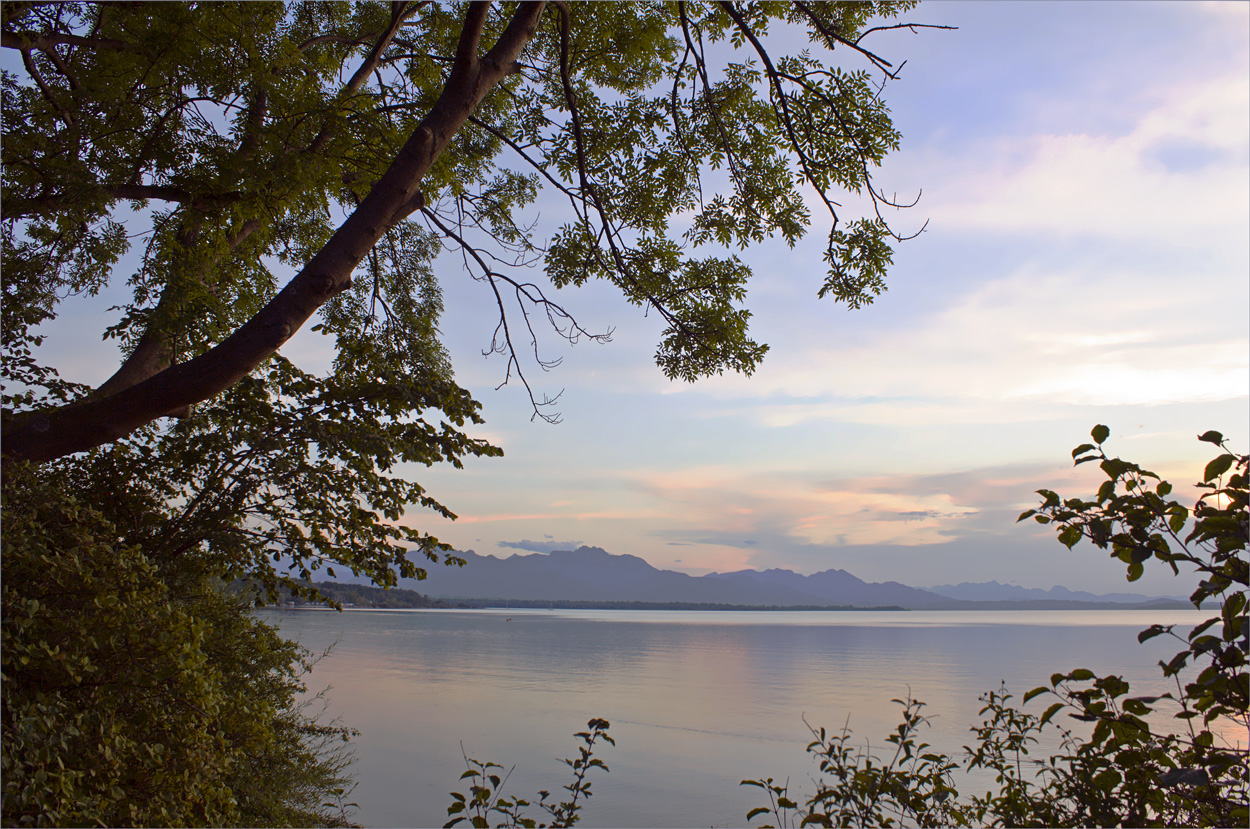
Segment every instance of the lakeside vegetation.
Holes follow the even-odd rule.
[[[813,292],[858,308],[880,294],[898,240],[880,208],[891,203],[872,176],[901,138],[867,73],[892,70],[862,39],[916,4],[396,3],[4,3],[3,168],[0,443],[3,453],[2,823],[7,825],[334,825],[348,820],[343,727],[320,722],[299,701],[312,656],[259,621],[231,584],[247,580],[270,603],[288,592],[311,599],[311,580],[350,572],[382,587],[422,575],[425,565],[457,561],[452,547],[420,527],[420,509],[451,519],[454,512],[411,476],[421,467],[503,455],[480,431],[481,406],[452,373],[437,257],[455,249],[492,301],[454,324],[479,327],[542,419],[560,419],[527,378],[554,365],[532,334],[541,318],[557,343],[611,339],[582,327],[552,291],[594,283],[661,320],[654,362],[665,377],[683,380],[756,369],[768,346],[753,339],[745,299],[753,269],[729,251],[774,235],[796,244],[817,220],[827,241]],[[97,353],[46,343],[74,319],[76,298],[100,296],[110,305],[96,333],[112,344]],[[771,90],[724,48],[745,37],[776,72]],[[801,26],[815,39],[793,55],[763,47],[769,26]],[[280,350],[298,330],[324,336],[324,356],[300,366]],[[540,192],[570,200],[546,237],[536,231]],[[866,196],[862,212],[840,207],[849,191]],[[350,596],[382,605],[389,599],[361,589]],[[843,56],[860,70],[829,74]],[[823,217],[807,209],[812,193],[826,205]]]

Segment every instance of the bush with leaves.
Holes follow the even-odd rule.
[[[561,761],[574,771],[573,781],[563,787],[569,794],[567,800],[549,803],[550,791],[539,791],[536,803],[519,797],[504,797],[502,791],[512,770],[500,778],[501,765],[491,762],[484,763],[465,756],[467,768],[460,778],[471,780],[469,794],[451,792],[453,801],[446,811],[453,818],[445,824],[445,829],[451,829],[466,820],[476,829],[490,827],[492,818],[497,821],[496,826],[529,829],[540,827],[555,829],[572,826],[580,821],[584,801],[592,795],[591,784],[586,777],[593,767],[609,772],[607,765],[593,754],[595,743],[601,739],[615,746],[615,740],[607,734],[611,723],[596,717],[587,722],[587,730],[574,734],[581,743],[577,759],[566,758]],[[522,810],[534,804],[548,815],[550,821],[542,823],[526,816]]]
[[[161,507],[140,487],[122,487],[100,456],[61,466],[6,465],[3,478],[3,610],[2,821],[4,825],[200,825],[283,826],[348,825],[343,799],[348,789],[348,729],[319,723],[299,704],[300,676],[309,666],[309,654],[249,614],[250,599],[230,593],[204,557],[140,541],[162,525]]]
[[[769,802],[748,812],[748,819],[770,815],[778,826],[990,825],[995,826],[1245,826],[1250,819],[1250,768],[1247,655],[1249,632],[1247,616],[1248,457],[1227,451],[1222,434],[1209,430],[1198,438],[1222,449],[1206,466],[1197,487],[1204,492],[1191,509],[1170,498],[1173,487],[1153,472],[1103,452],[1110,430],[1100,424],[1072,454],[1077,465],[1097,461],[1106,478],[1093,499],[1063,498],[1049,490],[1039,490],[1043,503],[1019,516],[1057,527],[1059,540],[1070,549],[1084,538],[1126,564],[1129,581],[1140,578],[1148,561],[1159,560],[1180,576],[1184,565],[1200,577],[1190,601],[1198,608],[1217,602],[1219,613],[1184,633],[1156,623],[1139,634],[1139,642],[1165,635],[1180,641],[1182,649],[1159,667],[1177,689],[1155,696],[1130,695],[1129,683],[1119,676],[1099,676],[1087,667],[1052,675],[1049,682],[1024,694],[1023,703],[1046,696],[1052,703],[1038,715],[1015,708],[1005,687],[983,695],[982,723],[971,730],[977,737],[959,762],[919,741],[923,702],[903,699],[904,720],[886,740],[894,749],[883,758],[869,747],[853,748],[849,727],[833,735],[816,728],[808,750],[818,760],[822,776],[815,794],[801,804],[790,796],[789,787],[770,778],[742,781],[767,791]],[[961,769],[992,771],[997,791],[961,799],[954,778]],[[1029,749],[1058,730],[1062,750],[1040,762],[1029,757]],[[1054,719],[1059,712],[1088,725],[1082,735],[1060,727]]]

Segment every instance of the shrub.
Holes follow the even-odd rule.
[[[1248,749],[1244,740],[1232,745],[1220,737],[1222,731],[1248,735],[1247,616],[1248,457],[1227,451],[1222,434],[1211,430],[1198,438],[1222,450],[1203,470],[1200,497],[1191,509],[1169,498],[1173,487],[1154,473],[1102,451],[1110,429],[1099,425],[1090,433],[1095,443],[1078,446],[1072,453],[1076,465],[1097,461],[1106,477],[1093,499],[1064,499],[1050,490],[1039,490],[1043,503],[1019,516],[1056,527],[1059,540],[1071,549],[1084,538],[1126,564],[1128,580],[1136,580],[1150,561],[1163,562],[1178,576],[1183,565],[1200,577],[1190,599],[1197,609],[1216,602],[1218,613],[1184,634],[1158,623],[1139,633],[1139,641],[1165,635],[1179,640],[1183,649],[1159,667],[1178,689],[1159,696],[1132,696],[1124,678],[1081,669],[1051,675],[1049,683],[1025,693],[1022,704],[1043,696],[1052,702],[1040,715],[1017,709],[1005,687],[983,695],[982,719],[961,763],[919,741],[924,703],[908,698],[898,701],[905,711],[901,724],[886,740],[894,749],[883,757],[870,749],[852,748],[849,728],[834,734],[815,728],[808,750],[817,760],[823,776],[814,795],[801,804],[771,778],[742,781],[768,793],[769,803],[748,812],[748,819],[770,815],[778,826],[890,826],[905,822],[923,826],[962,825],[1023,826],[1245,826],[1248,821]],[[993,770],[998,791],[961,799],[953,778],[960,768]],[[1043,732],[1056,729],[1062,733],[1062,750],[1039,765],[1025,760]],[[1056,724],[1059,712],[1091,725],[1089,736],[1078,736]],[[1163,728],[1148,717],[1170,709],[1176,727]]]
[[[134,542],[144,527],[159,525],[157,508],[142,497],[141,488],[110,487],[107,473],[82,463],[34,470],[22,464],[6,465],[3,480],[3,704],[2,725],[3,819],[4,825],[223,825],[268,826],[348,825],[341,799],[347,788],[346,728],[316,723],[296,702],[309,654],[251,615],[245,598],[231,594],[193,550],[177,556]]]

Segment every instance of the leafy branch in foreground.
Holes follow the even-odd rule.
[[[480,322],[504,361],[503,377],[525,385],[537,416],[556,419],[530,386],[522,364],[545,368],[532,323],[544,319],[564,340],[601,340],[551,297],[552,289],[606,281],[624,301],[664,321],[655,361],[668,377],[690,380],[728,370],[751,374],[767,349],[750,336],[746,289],[753,272],[731,252],[774,236],[793,245],[818,223],[824,225],[826,276],[816,291],[858,308],[882,293],[895,244],[915,234],[891,228],[884,209],[911,206],[887,195],[875,172],[901,141],[882,93],[899,75],[874,42],[895,39],[914,0],[793,4],[690,1],[679,3],[437,3],[404,1],[389,3],[5,3],[0,18],[0,45],[11,57],[0,78],[5,208],[0,233],[6,272],[5,298],[22,306],[6,320],[5,342],[25,380],[12,387],[0,421],[5,455],[39,464],[108,444],[220,397],[246,378],[261,379],[273,355],[316,314],[340,358],[363,355],[380,366],[444,356],[438,327],[443,295],[432,265],[441,250],[455,254],[495,303]],[[129,294],[104,334],[123,344],[123,359],[112,377],[93,389],[66,383],[37,361],[35,325],[56,317],[67,296],[119,289]],[[539,192],[554,196],[560,211],[551,231],[537,230]],[[808,34],[798,55],[776,30]],[[143,248],[136,272],[124,256],[136,239]],[[842,206],[848,196],[863,196],[862,216]]]
[[[584,801],[592,795],[591,784],[586,778],[591,769],[599,768],[608,773],[607,765],[593,754],[594,745],[600,738],[615,746],[615,740],[607,733],[611,723],[596,717],[587,722],[587,730],[574,734],[581,742],[578,758],[561,760],[574,771],[573,781],[563,787],[569,794],[567,799],[560,802],[549,802],[550,791],[539,791],[536,804],[521,797],[512,798],[504,797],[502,791],[512,770],[500,778],[501,765],[491,762],[484,763],[465,756],[467,769],[460,777],[471,781],[469,795],[452,792],[453,802],[446,812],[454,817],[445,824],[445,829],[449,829],[466,820],[479,829],[489,828],[492,814],[502,821],[495,826],[533,829],[537,826],[555,829],[572,826],[579,822]],[[523,814],[522,810],[535,804],[550,817],[550,822],[539,823]]]
[[[1059,540],[1070,549],[1085,538],[1126,564],[1128,580],[1137,580],[1150,560],[1164,561],[1179,576],[1184,563],[1200,577],[1190,601],[1199,609],[1209,600],[1218,601],[1219,613],[1182,634],[1172,625],[1153,624],[1137,636],[1140,643],[1164,634],[1182,643],[1182,651],[1158,665],[1177,691],[1131,697],[1129,683],[1119,676],[1099,676],[1087,667],[1052,675],[1049,683],[1026,692],[1021,704],[1046,695],[1054,700],[1040,715],[1015,708],[1005,687],[983,695],[982,722],[960,763],[918,741],[923,704],[907,696],[902,724],[886,739],[895,749],[884,761],[869,747],[851,748],[849,727],[834,735],[815,729],[807,750],[818,759],[822,776],[814,795],[801,804],[773,778],[742,781],[768,792],[769,804],[752,809],[747,817],[772,816],[776,826],[894,826],[905,822],[921,826],[1171,826],[1235,826],[1250,821],[1250,768],[1247,655],[1250,626],[1247,621],[1248,456],[1230,452],[1221,433],[1209,430],[1198,438],[1222,449],[1202,470],[1201,495],[1191,509],[1169,498],[1173,486],[1136,464],[1107,456],[1102,448],[1111,431],[1101,424],[1090,432],[1095,443],[1078,446],[1072,454],[1077,465],[1096,461],[1106,476],[1094,499],[1064,498],[1049,490],[1039,490],[1043,503],[1018,517],[1056,526]],[[996,790],[961,800],[953,776],[959,769],[993,771]],[[1030,748],[1056,732],[1061,739],[1061,751],[1041,761],[1028,757]],[[1087,731],[1077,734],[1054,721],[1061,711]]]

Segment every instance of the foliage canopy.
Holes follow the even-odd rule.
[[[915,3],[397,3],[385,4],[5,4],[2,45],[20,52],[26,77],[6,72],[4,86],[5,253],[14,345],[30,342],[28,327],[51,314],[64,292],[98,291],[115,279],[135,210],[150,210],[141,264],[128,280],[134,296],[107,335],[121,339],[129,354],[115,376],[71,407],[49,408],[49,399],[15,398],[5,431],[7,453],[39,462],[116,440],[157,419],[214,397],[260,366],[318,309],[338,348],[337,376],[358,380],[398,368],[431,383],[450,376],[436,330],[442,300],[429,263],[442,247],[456,249],[501,303],[497,347],[507,355],[509,376],[523,369],[514,341],[536,312],[572,340],[590,335],[519,270],[539,260],[556,288],[606,279],[631,303],[658,314],[667,325],[655,359],[669,376],[690,379],[728,369],[751,372],[766,349],[749,337],[743,299],[750,270],[726,249],[778,236],[794,243],[811,224],[807,193],[829,213],[828,274],[819,291],[858,306],[882,291],[894,235],[879,214],[838,222],[840,192],[862,194],[874,208],[891,203],[872,183],[871,171],[900,140],[879,93],[891,65],[860,44],[874,18],[894,16]],[[803,30],[817,52],[855,51],[865,67],[846,71],[809,52],[773,56],[767,47],[769,28]],[[549,239],[537,239],[524,218],[542,186],[569,203],[567,217]],[[53,375],[26,359],[19,380],[45,388]],[[298,271],[278,292],[277,264]]]

